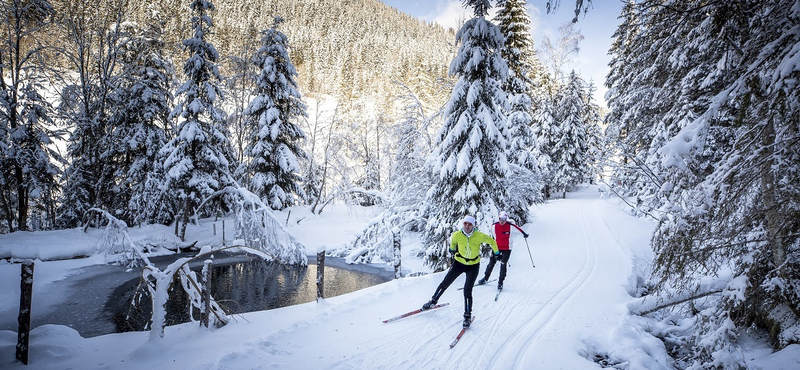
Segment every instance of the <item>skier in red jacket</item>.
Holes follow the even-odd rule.
[[[485,284],[488,280],[497,261],[500,260],[500,274],[498,284],[498,289],[503,290],[503,283],[507,273],[507,263],[509,259],[511,251],[510,241],[511,227],[512,226],[521,232],[526,239],[529,235],[525,231],[518,226],[508,221],[508,217],[507,212],[503,211],[498,214],[498,222],[493,223],[494,236],[501,255],[493,255],[489,261],[484,276],[476,283],[479,285]]]

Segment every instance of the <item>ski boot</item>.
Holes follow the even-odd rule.
[[[472,321],[472,318],[471,313],[465,312],[464,315],[463,328],[469,328]]]

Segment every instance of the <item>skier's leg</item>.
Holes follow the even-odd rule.
[[[473,286],[478,275],[480,266],[479,264],[469,266],[465,266],[465,272],[466,274],[464,290],[465,308],[465,316],[471,315],[472,305],[472,294]]]
[[[511,250],[503,250],[505,251],[501,251],[500,262],[500,274],[498,284],[500,286],[502,286],[507,273],[507,264],[509,260],[511,252]]]
[[[437,303],[439,299],[445,291],[455,280],[463,271],[464,265],[456,261],[453,264],[448,272],[442,281],[438,286],[431,300],[423,306],[423,309],[427,309],[431,307]]]
[[[495,265],[496,261],[496,259],[494,255],[492,255],[489,260],[486,267],[484,276],[478,284],[482,284],[489,280],[491,274]]]

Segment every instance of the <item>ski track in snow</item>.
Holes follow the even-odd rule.
[[[596,289],[592,282],[608,282],[607,278],[598,276],[606,271],[624,269],[625,265],[605,262],[627,259],[619,248],[599,251],[599,245],[619,247],[597,207],[605,201],[599,199],[574,201],[569,199],[555,201],[559,205],[547,204],[534,211],[536,218],[528,227],[530,248],[538,267],[532,268],[523,237],[516,237],[504,291],[495,302],[496,285],[476,286],[473,292],[476,321],[454,349],[448,347],[459,331],[463,306],[462,291],[456,290],[463,282],[462,276],[450,287],[440,301],[450,301],[450,306],[366,330],[366,335],[369,339],[356,345],[360,349],[325,368],[329,369],[390,368],[528,369],[542,366],[547,347],[558,344],[549,343],[548,333],[571,327],[565,320],[571,320],[570,308],[583,305],[590,307],[598,302],[584,302],[586,293]],[[401,313],[408,304],[392,304],[416,299],[422,304],[427,297],[410,297],[404,301],[382,296],[372,297],[372,301],[386,300],[383,305],[399,312],[390,312],[386,317]],[[432,291],[444,275],[436,274],[429,283]],[[595,368],[595,364],[587,359],[582,367]],[[499,266],[495,266],[492,277],[499,275]],[[623,278],[630,273],[629,269],[621,273]],[[485,263],[481,268],[481,275],[485,270]],[[600,263],[600,254],[605,255]]]
[[[624,226],[603,222],[609,211],[615,212],[614,205],[598,198],[595,191],[584,190],[531,209],[535,219],[524,227],[536,267],[532,267],[525,241],[520,234],[512,235],[513,247],[504,290],[495,302],[496,282],[473,289],[475,322],[453,349],[449,347],[461,328],[463,308],[463,275],[450,286],[439,301],[451,305],[385,324],[382,320],[419,308],[427,300],[444,277],[444,273],[399,279],[348,294],[292,307],[234,316],[234,322],[211,333],[192,324],[169,327],[161,345],[157,347],[145,346],[127,355],[114,353],[75,355],[76,362],[66,361],[51,369],[78,368],[82,358],[97,357],[94,369],[161,369],[170,368],[163,358],[181,358],[183,368],[200,369],[332,369],[596,369],[598,365],[582,356],[592,355],[592,342],[602,346],[627,313],[623,303],[628,296],[624,288],[631,273],[631,258],[613,233]],[[209,337],[222,346],[216,349],[200,349],[192,338]],[[151,350],[161,353],[150,360],[140,354]],[[88,340],[115,340],[113,335]],[[484,274],[486,261],[482,261],[480,273]],[[498,265],[491,278],[499,277]],[[604,312],[602,316],[586,312]],[[141,333],[142,341],[148,333]]]
[[[560,308],[567,304],[577,291],[586,285],[587,280],[591,277],[595,270],[596,264],[596,245],[589,229],[586,213],[586,203],[583,203],[579,213],[582,242],[579,239],[577,235],[571,238],[569,246],[582,251],[584,259],[581,269],[572,275],[561,276],[559,283],[563,284],[556,289],[557,293],[553,295],[544,303],[538,303],[537,294],[538,289],[534,289],[524,301],[519,300],[515,302],[506,304],[502,310],[513,311],[519,305],[526,304],[542,306],[526,323],[516,329],[500,346],[501,347],[488,357],[509,359],[505,361],[497,361],[491,364],[487,369],[527,369],[535,358],[531,358],[530,352],[535,349],[542,336],[543,329],[558,319]],[[553,272],[555,266],[550,265],[546,276]],[[567,220],[556,220],[568,225]],[[565,235],[566,230],[557,234]],[[512,358],[514,363],[508,364]],[[502,325],[501,322],[494,325]],[[537,287],[541,285],[540,281]]]

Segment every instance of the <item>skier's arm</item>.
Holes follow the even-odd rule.
[[[522,233],[525,238],[526,238],[530,235],[525,232],[525,231],[515,224],[512,223],[511,225],[513,226]]]
[[[497,243],[495,239],[489,235],[483,234],[485,236],[484,243],[489,244],[489,245],[492,249],[494,254],[497,255],[499,254],[499,251]]]

